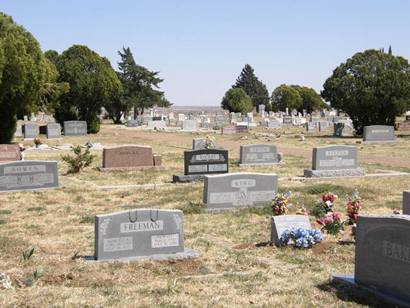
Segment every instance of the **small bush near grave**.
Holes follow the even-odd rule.
[[[62,158],[63,161],[68,164],[68,173],[78,173],[82,170],[90,165],[94,159],[96,157],[90,153],[90,148],[88,145],[83,153],[82,148],[82,147],[78,145],[79,146],[72,147],[72,151],[74,155],[74,156],[67,155],[63,155]]]

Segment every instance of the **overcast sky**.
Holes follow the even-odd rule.
[[[109,59],[115,69],[119,59],[117,51],[124,46],[131,48],[137,63],[159,72],[164,81],[162,87],[170,101],[177,105],[219,105],[224,93],[235,81],[245,63],[253,66],[256,74],[267,86],[270,93],[281,84],[298,84],[312,87],[320,91],[325,80],[336,66],[357,52],[372,48],[378,49],[392,46],[394,54],[410,58],[410,1],[354,0],[335,1],[313,0],[284,1],[200,0],[183,1],[173,0],[151,1],[74,0],[66,1],[40,0],[0,0],[0,10],[13,17],[16,22],[22,25],[36,37],[43,50],[53,49],[61,52],[74,44],[84,44]]]

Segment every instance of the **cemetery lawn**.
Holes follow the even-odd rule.
[[[105,145],[136,144],[152,145],[154,153],[161,154],[165,171],[100,172],[95,168],[101,165],[102,150],[92,150],[96,157],[92,167],[77,175],[65,175],[67,169],[59,157],[69,151],[28,151],[25,159],[58,160],[61,188],[56,190],[0,194],[0,273],[4,273],[11,279],[12,289],[0,289],[0,307],[85,306],[160,306],[207,306],[228,307],[237,306],[330,307],[387,306],[368,293],[331,282],[331,275],[336,273],[351,274],[354,269],[354,247],[347,232],[343,239],[327,236],[324,242],[309,250],[276,247],[269,245],[271,212],[269,204],[262,208],[220,213],[205,213],[202,201],[203,183],[171,184],[172,174],[183,174],[183,151],[192,148],[192,139],[207,135],[203,133],[148,132],[137,128],[125,128],[114,125],[103,125],[99,135],[83,137],[70,137],[46,143],[51,146],[66,144],[84,144],[89,140]],[[292,191],[292,204],[304,205],[308,210],[320,197],[321,193],[331,191],[340,197],[335,206],[338,211],[345,212],[346,198],[357,188],[363,200],[363,214],[389,214],[402,207],[402,191],[410,189],[410,176],[354,178],[316,181],[294,179],[303,175],[303,169],[311,167],[311,153],[314,146],[335,144],[356,145],[359,150],[359,165],[369,173],[382,173],[388,171],[410,172],[410,135],[402,135],[396,143],[356,144],[357,138],[332,138],[326,134],[306,136],[304,141],[298,141],[302,129],[293,129],[277,138],[272,130],[258,128],[249,133],[223,136],[215,135],[217,144],[230,152],[230,172],[251,172],[278,173],[280,192]],[[94,215],[145,207],[184,210],[185,246],[200,251],[202,257],[186,260],[153,262],[88,262],[85,258],[94,254]],[[276,166],[239,168],[239,145],[252,143],[274,143],[284,155],[284,162]],[[141,188],[138,184],[162,184],[155,187]],[[34,247],[32,256],[27,252]]]

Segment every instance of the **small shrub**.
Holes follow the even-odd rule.
[[[66,163],[67,163],[69,168],[68,171],[69,174],[74,173],[78,173],[82,170],[90,165],[94,159],[96,157],[90,153],[90,148],[88,145],[86,148],[84,152],[83,153],[82,147],[78,145],[79,146],[72,147],[72,151],[74,155],[75,156],[68,155],[64,155],[62,156],[62,160]]]
[[[34,247],[33,247],[29,249],[28,249],[24,251],[23,250],[22,256],[22,260],[25,262],[29,261],[32,256],[34,253]]]

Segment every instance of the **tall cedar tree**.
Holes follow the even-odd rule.
[[[245,92],[251,99],[253,105],[259,112],[259,105],[263,103],[266,107],[265,110],[270,112],[271,108],[269,94],[265,84],[262,83],[256,76],[252,67],[247,63],[242,70],[240,74],[232,88],[242,88]]]
[[[35,38],[21,26],[14,23],[13,19],[9,16],[0,12],[0,143],[8,143],[12,141],[16,125],[17,117],[21,118],[25,114],[38,111],[41,104],[41,97],[47,82],[51,82],[55,76],[51,67],[44,56]]]
[[[130,48],[123,48],[123,50],[118,52],[122,60],[118,63],[119,69],[118,75],[123,87],[123,91],[120,99],[124,108],[128,110],[132,107],[134,107],[134,118],[144,113],[144,109],[153,107],[155,105],[163,106],[166,107],[171,105],[164,97],[164,92],[157,90],[159,88],[159,84],[164,80],[158,77],[159,72],[153,72],[142,66],[137,64],[136,63]]]
[[[364,126],[373,125],[395,125],[396,116],[403,114],[406,109],[410,107],[410,66],[407,59],[377,50],[365,50],[367,51],[357,53],[351,58],[337,67],[329,78],[325,81],[321,94],[324,99],[330,102],[332,107],[345,112],[349,115],[358,135],[362,134]]]

